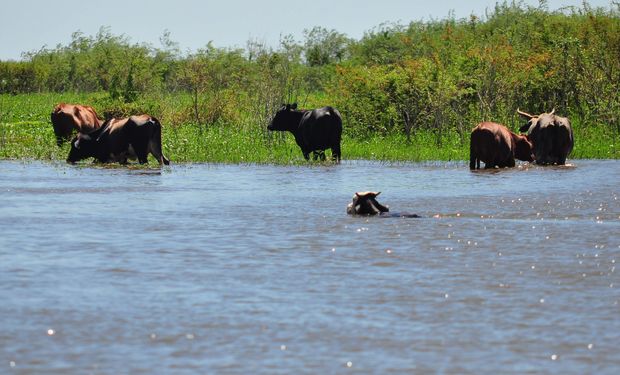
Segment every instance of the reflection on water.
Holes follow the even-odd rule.
[[[618,161],[576,161],[574,166],[545,168],[525,165],[513,169],[470,172],[464,163],[385,164],[369,162],[346,162],[339,166],[289,167],[261,166],[177,165],[163,169],[75,167],[63,164],[6,162],[0,162],[0,325],[0,373],[178,373],[425,373],[616,373],[620,365],[616,344],[620,341],[620,282],[615,266],[620,260],[620,166]],[[393,210],[421,214],[423,219],[385,219],[350,217],[345,208],[355,190],[382,190],[381,201]]]

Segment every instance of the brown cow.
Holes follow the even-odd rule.
[[[80,105],[60,103],[54,109],[51,114],[51,120],[58,147],[62,146],[63,142],[69,139],[74,129],[78,132],[85,133],[89,133],[100,127],[101,121],[92,107]]]
[[[507,128],[500,124],[489,122],[482,122],[477,127],[472,130],[470,146],[470,170],[480,169],[480,161],[485,162],[485,168],[492,168],[497,167],[502,168],[515,166],[515,159],[531,162],[535,159],[532,153],[532,145],[526,136],[518,135],[512,132]]]
[[[574,137],[571,125],[568,118],[555,115],[555,109],[548,113],[544,113],[536,116],[517,110],[517,113],[528,120],[526,124],[520,128],[520,132],[527,132],[528,139],[532,142],[537,165],[538,164],[545,165],[564,165],[568,156],[571,152],[574,146]]]
[[[137,159],[142,164],[146,163],[149,152],[155,157],[160,164],[169,164],[169,160],[163,155],[161,143],[161,124],[156,118],[145,114],[122,119],[110,119],[99,128],[88,134],[79,133],[71,142],[71,149],[66,162],[73,163],[91,157],[102,163],[117,162],[124,164],[130,159]]]

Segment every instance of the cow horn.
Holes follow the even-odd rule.
[[[530,119],[534,118],[535,116],[532,115],[522,111],[519,110],[521,109],[517,109],[517,113],[522,116]]]
[[[555,111],[555,106],[549,114],[551,115],[554,115]]]

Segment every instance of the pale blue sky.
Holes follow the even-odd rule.
[[[172,40],[178,42],[182,51],[194,51],[212,41],[218,47],[245,47],[248,39],[255,39],[266,43],[276,47],[281,35],[291,34],[301,41],[304,29],[321,26],[341,32],[358,40],[366,31],[386,22],[407,23],[414,20],[442,19],[452,10],[458,19],[473,14],[484,16],[485,10],[494,8],[496,0],[444,0],[440,1],[396,0],[367,1],[345,0],[312,0],[305,2],[296,2],[280,0],[246,1],[236,0],[213,1],[209,0],[81,0],[0,0],[0,60],[19,59],[22,52],[36,50],[44,46],[53,47],[60,43],[67,44],[73,32],[80,31],[87,35],[95,35],[102,25],[109,27],[114,35],[124,34],[137,43],[148,43],[160,47],[159,40],[165,29],[170,31]],[[583,0],[548,0],[548,7],[553,10],[567,6],[580,6]],[[589,5],[609,7],[610,0],[590,0]],[[527,0],[523,3],[538,6],[538,0]]]

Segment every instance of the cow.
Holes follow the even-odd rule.
[[[502,168],[515,166],[515,158],[524,161],[532,162],[534,159],[532,152],[532,145],[526,136],[515,134],[503,125],[491,122],[482,122],[475,127],[471,132],[470,151],[470,170],[480,169],[480,162],[485,162],[485,169],[497,167]]]
[[[144,114],[121,119],[111,119],[107,121],[99,128],[87,134],[80,133],[71,141],[71,149],[67,159],[67,163],[73,163],[93,156],[96,161],[103,163],[118,162],[126,165],[128,158],[133,159],[137,158],[140,164],[147,163],[147,157],[150,152],[157,160],[161,164],[169,165],[169,160],[162,154],[161,137],[161,124],[155,117]]]
[[[60,148],[64,142],[69,139],[74,130],[80,133],[88,133],[100,127],[101,121],[92,107],[75,104],[61,103],[55,106],[50,116],[57,144]]]
[[[549,113],[545,113],[535,116],[517,109],[517,113],[529,121],[519,129],[523,133],[527,132],[527,135],[533,145],[536,163],[542,165],[564,165],[568,156],[571,152],[574,146],[574,140],[573,131],[570,122],[567,118],[555,115],[555,108]]]
[[[376,199],[380,192],[367,191],[363,192],[356,192],[352,198],[352,202],[347,205],[347,214],[351,215],[374,216],[378,216],[384,218],[391,217],[420,218],[420,216],[416,214],[404,213],[390,213],[388,207],[379,203]]]
[[[340,146],[342,130],[342,119],[340,113],[335,109],[329,106],[311,110],[297,110],[297,103],[283,105],[277,112],[268,126],[268,130],[273,131],[288,131],[292,133],[298,146],[301,148],[304,158],[309,161],[309,156],[312,151],[315,160],[319,158],[325,161],[325,155],[324,150],[330,148],[332,152],[332,157],[336,162],[340,162],[341,158],[341,150]]]

